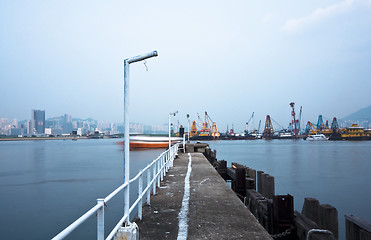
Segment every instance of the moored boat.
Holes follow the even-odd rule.
[[[311,141],[325,141],[329,139],[330,138],[328,138],[323,134],[312,134],[314,135],[309,135],[306,139],[306,140]]]
[[[165,136],[130,136],[130,140],[129,145],[130,148],[167,148],[169,144],[169,138]],[[171,137],[171,143],[173,144],[181,141],[182,139],[183,138],[175,137]],[[119,144],[124,145],[124,141],[120,141]]]

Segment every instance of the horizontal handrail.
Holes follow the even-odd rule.
[[[118,188],[115,190],[104,199],[105,204],[106,203],[110,200],[118,193],[128,185],[128,183],[125,183],[123,184]]]
[[[121,185],[100,202],[95,205],[91,209],[76,220],[51,240],[63,239],[67,236],[93,215],[98,212],[99,216],[99,209],[104,208],[105,204],[109,201],[120,192],[124,189],[131,185],[130,184],[139,179],[143,176],[145,172],[150,170],[155,165],[154,173],[151,179],[147,185],[141,193],[139,193],[137,198],[131,206],[129,206],[129,212],[123,216],[108,236],[106,240],[112,239],[114,235],[122,225],[129,217],[132,212],[137,206],[141,201],[147,192],[151,190],[152,185],[157,181],[159,182],[165,173],[169,167],[169,163],[173,161],[178,150],[179,144],[178,142],[169,149],[164,152],[149,164],[127,183]],[[98,235],[98,239],[103,239],[104,237]],[[103,219],[103,227],[104,225],[104,217]],[[104,235],[104,231],[100,234]],[[155,164],[160,164],[160,168],[158,165]],[[166,153],[167,155],[168,158],[166,158]]]
[[[101,204],[96,204],[96,205],[83,215],[79,218],[76,220],[70,225],[55,237],[52,239],[62,239],[66,237],[67,236],[78,227],[83,223],[99,209],[105,205]]]

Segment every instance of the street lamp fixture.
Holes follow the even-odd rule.
[[[123,64],[124,66],[124,183],[128,183],[124,193],[124,216],[129,213],[129,182],[130,164],[129,155],[130,157],[129,150],[129,122],[129,65],[132,63],[138,62],[149,58],[158,56],[157,51],[153,51],[148,53],[125,59]]]

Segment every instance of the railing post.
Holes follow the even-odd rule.
[[[161,175],[160,177],[161,173],[160,171],[161,167],[160,164],[161,166],[161,157],[157,162],[157,171],[156,175],[158,172],[157,178],[157,182],[159,189],[160,187],[160,183]]]
[[[161,159],[161,183],[163,179],[164,181],[164,174],[165,170],[164,165],[165,156],[162,156]]]
[[[141,221],[142,219],[142,208],[143,204],[142,200],[143,186],[143,172],[141,169],[139,177],[139,189],[138,193],[139,197],[138,210],[138,216]]]
[[[104,240],[104,199],[97,199],[97,203],[101,205],[101,206],[97,212],[97,240]]]
[[[168,155],[167,161],[168,163],[168,171],[170,169],[171,165],[171,159]]]
[[[172,150],[170,155],[171,167],[173,167],[174,153],[174,151],[178,145],[174,145],[174,148]]]
[[[156,162],[155,162],[152,167],[153,169],[153,181],[154,179],[153,184],[153,195],[156,195]]]
[[[147,205],[150,205],[150,191],[151,193],[150,184],[150,168],[148,168],[147,171],[147,182],[146,189],[148,186],[147,195]]]
[[[172,150],[169,154],[170,167],[173,167],[173,159],[172,155],[173,149]]]
[[[163,163],[164,161],[164,169],[163,173],[165,173],[162,175],[166,176],[167,170],[168,172],[167,167],[167,159],[165,155],[164,159]]]

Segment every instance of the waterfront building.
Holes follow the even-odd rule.
[[[51,135],[52,133],[52,129],[50,128],[45,128],[45,134],[47,135]]]
[[[10,135],[13,136],[22,136],[23,134],[23,129],[21,128],[11,128],[10,131]]]
[[[35,134],[44,134],[45,132],[45,111],[43,110],[32,110],[31,117],[32,131],[35,131],[31,134],[37,133]]]

